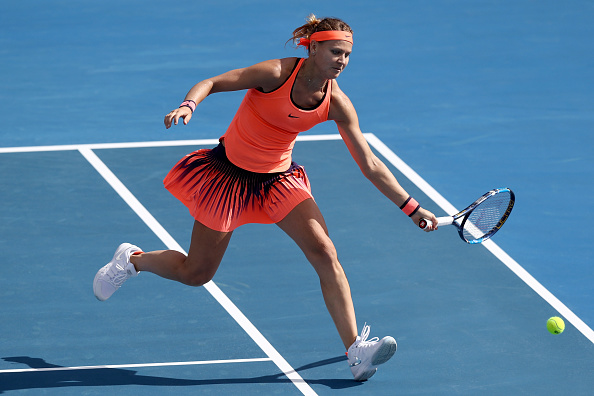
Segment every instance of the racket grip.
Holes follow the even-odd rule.
[[[451,216],[447,216],[443,217],[438,217],[437,220],[437,225],[439,226],[443,226],[450,225],[454,223],[454,218]],[[422,218],[419,223],[419,227],[422,229],[427,229],[425,228],[430,227],[434,224],[431,220]]]
[[[428,227],[431,227],[433,223],[432,222],[431,220],[427,219],[421,219],[419,223],[419,227],[424,230],[425,229]]]

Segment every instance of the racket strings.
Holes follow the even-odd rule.
[[[500,227],[500,221],[505,217],[510,203],[511,197],[509,192],[503,192],[490,196],[476,207],[470,214],[464,224],[463,229],[464,238],[468,241],[474,241],[484,238],[497,228]]]

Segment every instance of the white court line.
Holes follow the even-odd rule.
[[[221,360],[199,361],[175,362],[156,363],[136,364],[105,365],[89,366],[63,367],[36,368],[20,369],[14,369],[0,370],[0,374],[9,373],[45,372],[64,371],[90,370],[107,369],[117,369],[138,368],[159,367],[185,366],[200,365],[225,364],[242,363],[265,362],[270,362],[271,358],[254,358],[250,359],[235,359]]]
[[[270,343],[249,320],[221,290],[214,282],[210,281],[203,286],[234,319],[264,352],[293,383],[304,395],[317,395],[314,391],[277,351]],[[184,250],[127,188],[99,158],[90,148],[78,148],[81,153],[132,209],[163,242],[169,249],[179,251],[185,254]]]
[[[197,139],[193,140],[158,141],[146,142],[134,142],[112,143],[101,143],[89,144],[67,145],[33,146],[15,147],[0,147],[0,154],[5,153],[49,152],[52,151],[74,151],[82,149],[87,149],[91,150],[100,149],[139,148],[189,146],[210,145],[210,146],[218,144],[219,139]],[[297,141],[316,141],[341,140],[340,134],[322,134],[320,135],[299,135]]]
[[[218,144],[218,139],[200,139],[198,140],[157,141],[149,142],[134,142],[112,143],[83,144],[75,145],[32,146],[18,147],[0,147],[0,153],[18,153],[37,152],[60,151],[73,151],[81,149],[88,149],[92,150],[97,149],[108,149],[131,148],[162,147],[168,147],[192,145],[213,145]]]
[[[594,344],[594,331],[565,305],[504,251],[490,239],[481,244],[486,248],[531,288],[563,316],[586,337]],[[374,135],[366,132],[365,136],[368,142],[402,173],[448,214],[452,214],[460,212],[402,160],[379,139]]]

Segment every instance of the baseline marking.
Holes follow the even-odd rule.
[[[65,367],[34,368],[24,369],[14,369],[0,370],[0,374],[9,373],[43,372],[66,371],[87,370],[110,369],[140,368],[155,367],[187,366],[198,365],[223,364],[241,363],[264,362],[273,361],[269,358],[254,358],[252,359],[237,359],[221,360],[199,361],[175,362],[158,363],[136,364],[105,365],[89,366]]]
[[[280,354],[249,320],[236,306],[220,289],[213,281],[210,281],[203,286],[233,318],[265,353],[304,395],[317,395],[313,390]],[[121,197],[131,208],[160,239],[169,249],[179,251],[186,254],[183,249],[174,239],[103,162],[99,158],[91,149],[86,147],[77,149]]]
[[[197,139],[195,140],[156,141],[148,142],[138,142],[106,143],[85,144],[71,145],[35,146],[11,147],[0,147],[0,154],[5,153],[47,152],[48,151],[74,151],[82,149],[90,149],[88,150],[103,149],[134,148],[165,147],[190,146],[199,145],[218,145],[219,139]],[[341,140],[340,134],[321,134],[319,135],[302,135],[297,137],[297,141],[316,141]]]

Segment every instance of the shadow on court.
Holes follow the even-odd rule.
[[[87,387],[133,385],[179,387],[190,386],[242,384],[279,384],[290,383],[290,380],[281,373],[250,378],[235,378],[203,379],[197,380],[152,376],[142,375],[133,370],[106,368],[84,369],[11,373],[0,373],[0,393],[7,391],[31,389],[44,389],[70,387]],[[53,365],[40,358],[35,358],[24,356],[17,357],[3,357],[3,361],[25,364],[34,369],[61,368],[64,366]],[[362,385],[362,383],[343,379],[319,379],[309,380],[305,379],[306,383],[323,385],[333,389],[343,389]],[[295,370],[299,372],[344,361],[347,357],[339,356],[305,365]]]

